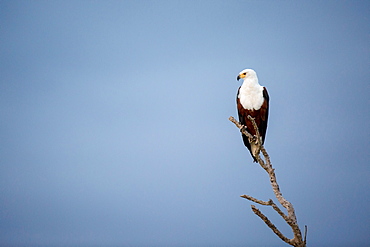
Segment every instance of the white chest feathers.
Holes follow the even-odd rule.
[[[264,101],[263,92],[263,86],[258,85],[260,84],[249,85],[245,83],[243,83],[243,84],[240,88],[238,96],[240,102],[244,109],[251,110],[259,110],[261,107]]]

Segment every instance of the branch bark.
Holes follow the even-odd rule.
[[[254,120],[251,116],[248,116],[249,120],[252,122],[256,132],[256,136],[252,136],[251,134],[247,132],[245,127],[232,117],[228,119],[235,124],[239,128],[241,132],[249,138],[249,139],[254,141],[257,140],[259,148],[256,155],[256,158],[260,166],[268,173],[270,180],[271,185],[276,198],[279,202],[287,211],[287,216],[271,199],[268,201],[263,201],[255,198],[248,195],[242,195],[241,197],[261,205],[271,206],[284,220],[291,228],[294,235],[292,239],[285,237],[276,227],[259,209],[252,205],[252,211],[263,220],[268,227],[283,241],[293,246],[298,247],[306,247],[306,236],[307,228],[305,225],[305,236],[303,240],[302,236],[301,231],[298,225],[293,205],[287,200],[283,197],[276,179],[275,170],[272,166],[269,155],[263,145],[262,146],[260,135],[258,131],[258,128]],[[261,152],[264,158],[264,160],[260,157],[259,152]]]

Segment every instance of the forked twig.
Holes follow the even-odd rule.
[[[290,239],[289,239],[283,235],[269,219],[257,208],[253,205],[251,205],[252,211],[263,220],[270,229],[281,239],[285,242],[289,244],[290,244]]]

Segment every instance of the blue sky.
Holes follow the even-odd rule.
[[[0,189],[0,246],[58,246],[279,246],[283,244],[250,209],[250,202],[238,196],[248,194],[263,200],[274,198],[265,173],[256,165],[243,145],[238,131],[227,117],[236,116],[235,95],[240,83],[236,81],[237,74],[244,68],[256,69],[261,84],[267,87],[271,98],[269,123],[265,145],[271,157],[283,195],[295,206],[299,224],[308,226],[308,246],[364,246],[370,241],[369,180],[369,160],[370,5],[368,1],[0,1]],[[290,238],[292,233],[270,208],[258,207]]]

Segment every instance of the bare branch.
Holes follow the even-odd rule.
[[[262,143],[258,128],[254,119],[250,116],[247,117],[252,123],[255,129],[256,135],[257,136],[253,136],[245,130],[247,129],[232,117],[228,119],[235,124],[239,128],[241,132],[245,135],[251,140],[255,141],[257,138],[258,150],[255,157],[258,162],[263,169],[267,172],[270,178],[270,183],[274,192],[275,196],[279,202],[287,211],[288,215],[287,215],[270,199],[268,202],[257,199],[247,195],[242,195],[241,197],[262,205],[271,206],[286,222],[291,228],[294,235],[294,239],[288,239],[269,221],[267,217],[262,214],[258,209],[253,206],[252,207],[253,212],[261,218],[282,240],[288,243],[293,246],[302,247],[306,246],[306,231],[305,234],[305,239],[302,241],[302,235],[296,219],[295,211],[292,204],[283,197],[276,179],[275,171],[272,166],[269,155],[268,154]],[[260,157],[259,152],[263,153],[264,160]],[[305,230],[307,231],[307,227]]]
[[[270,199],[271,200],[271,204],[270,204],[274,210],[290,225],[291,224],[289,224],[290,220],[282,210]]]
[[[238,127],[243,134],[247,136],[250,140],[254,140],[256,138],[248,132],[247,131],[245,126],[239,123],[236,119],[231,116],[230,115],[229,120],[232,122],[237,126],[235,127]]]
[[[304,244],[306,245],[307,229],[307,225],[305,225],[305,229],[304,238]]]
[[[263,220],[266,224],[280,239],[289,244],[291,244],[291,240],[284,236],[268,218],[258,209],[253,205],[251,205],[252,211]]]
[[[259,204],[264,205],[271,205],[270,202],[272,200],[265,202],[267,201],[264,201],[260,200],[248,195],[241,195],[240,197],[244,198]]]

